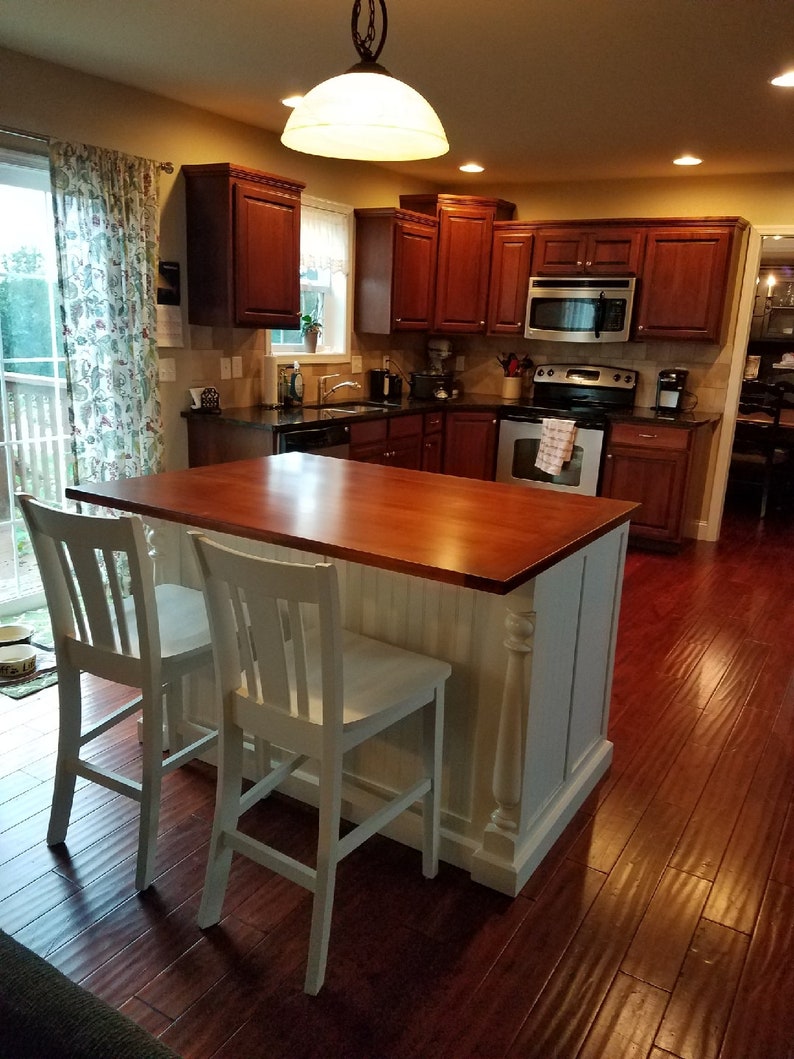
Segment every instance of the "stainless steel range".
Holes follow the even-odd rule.
[[[629,411],[633,408],[637,384],[637,372],[627,368],[581,364],[555,364],[540,365],[535,371],[532,403],[503,411],[500,425],[496,475],[498,481],[596,496],[600,481],[609,412]],[[556,433],[550,425],[556,420],[565,420],[574,424],[569,433],[572,444],[570,458],[563,462],[558,473],[549,473],[536,465],[543,440]]]

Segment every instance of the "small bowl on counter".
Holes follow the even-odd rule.
[[[0,680],[18,679],[29,675],[36,669],[36,649],[27,644],[15,644],[12,646],[0,646]]]
[[[0,624],[0,647],[9,646],[19,644],[30,644],[34,631],[31,626],[24,624]]]

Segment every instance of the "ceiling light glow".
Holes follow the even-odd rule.
[[[484,167],[476,163],[472,162],[459,166],[459,171],[467,173],[480,173],[484,171]]]
[[[694,166],[702,164],[702,159],[691,155],[683,155],[673,160],[673,164],[681,166]]]
[[[376,40],[375,17],[375,0],[368,0],[369,18],[367,33],[363,37],[358,31],[361,0],[353,3],[352,23],[353,43],[361,61],[345,73],[322,82],[305,95],[287,120],[280,142],[289,148],[316,156],[375,161],[401,161],[437,157],[446,153],[450,148],[443,128],[434,110],[419,93],[390,74],[377,61],[386,39],[387,19],[385,0],[378,0],[381,13],[381,35],[374,50],[370,45]]]
[[[285,106],[289,108],[294,108],[300,104],[304,96],[298,95],[294,95],[283,98],[280,102]]]
[[[780,87],[794,87],[794,70],[790,70],[772,79],[770,83],[775,86]]]

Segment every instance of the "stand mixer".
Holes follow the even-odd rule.
[[[445,360],[451,355],[451,341],[444,339],[434,338],[429,340],[427,348],[427,352],[430,363],[430,370],[432,374],[443,374],[445,370],[443,365]]]
[[[433,338],[428,341],[427,351],[430,367],[429,371],[411,373],[411,397],[424,400],[448,400],[452,395],[452,373],[443,367],[444,361],[451,355],[451,343],[448,339]]]

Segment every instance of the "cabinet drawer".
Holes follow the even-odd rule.
[[[421,414],[416,415],[398,416],[388,420],[388,432],[390,437],[405,437],[417,435],[421,435],[423,427],[423,418]]]
[[[689,448],[691,437],[691,431],[670,426],[651,423],[642,425],[626,423],[611,424],[609,435],[609,445],[620,445],[641,448],[656,448],[681,451],[685,451]]]
[[[381,440],[385,440],[387,436],[387,430],[388,422],[386,418],[350,423],[350,445],[364,444]]]
[[[424,433],[428,434],[441,432],[443,428],[444,418],[444,414],[440,412],[433,412],[424,414]]]

